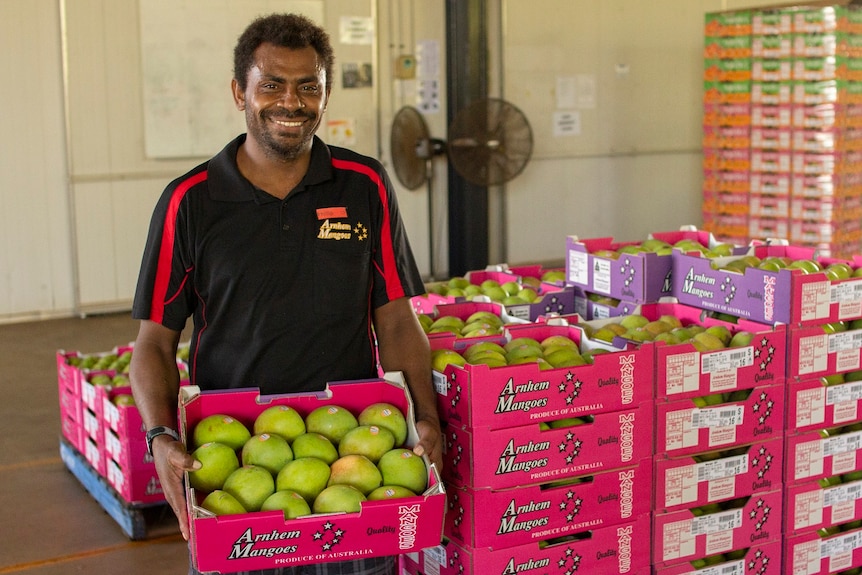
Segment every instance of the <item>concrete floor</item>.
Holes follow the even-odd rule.
[[[0,574],[55,575],[74,573],[140,575],[188,573],[187,547],[167,506],[161,508],[165,513],[148,511],[148,528],[145,540],[132,541],[113,518],[109,516],[61,460],[58,390],[55,354],[60,349],[89,353],[106,351],[134,340],[138,323],[125,314],[119,314],[0,325],[0,491]]]

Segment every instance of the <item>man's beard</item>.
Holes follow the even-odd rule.
[[[309,149],[315,130],[307,132],[303,131],[300,137],[287,139],[277,136],[267,129],[260,129],[257,134],[266,153],[275,159],[284,160],[292,160],[298,158],[301,154]],[[314,124],[315,114],[295,113],[290,115],[278,114],[267,114],[260,117],[259,127],[271,125],[269,121],[274,118],[281,120],[305,120],[307,124]]]

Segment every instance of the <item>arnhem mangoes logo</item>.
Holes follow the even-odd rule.
[[[358,223],[354,226],[348,223],[340,222],[332,222],[328,219],[321,223],[317,239],[344,240],[354,238],[359,241],[365,240],[368,235],[367,229],[363,224]]]
[[[691,295],[705,299],[714,299],[714,292],[709,289],[705,289],[700,285],[710,286],[714,286],[717,279],[706,274],[695,274],[693,266],[685,276],[683,284],[682,292]]]
[[[633,525],[627,525],[616,528],[617,539],[617,548],[610,547],[605,551],[599,551],[596,556],[598,560],[616,557],[618,564],[618,573],[628,573],[632,567],[632,547]],[[537,570],[545,572],[552,566],[552,560],[548,557],[530,558],[525,561],[517,562],[513,556],[506,564],[501,572],[501,575],[509,575]],[[579,571],[583,557],[574,547],[567,545],[560,550],[554,564],[559,573],[572,574]]]
[[[528,412],[547,406],[549,399],[547,395],[522,400],[518,398],[519,394],[528,394],[548,391],[551,387],[550,380],[536,381],[530,380],[522,384],[515,384],[511,376],[501,390],[494,413],[506,413],[519,411]],[[619,356],[620,371],[618,379],[612,376],[604,380],[599,380],[597,384],[600,388],[607,385],[619,385],[620,389],[621,403],[625,405],[633,402],[634,392],[634,373],[636,356],[632,354]],[[563,380],[556,387],[558,394],[564,395],[563,402],[570,407],[580,395],[584,384],[572,371],[567,371]],[[551,417],[560,413],[533,413],[530,418]],[[601,403],[594,406],[599,407]]]

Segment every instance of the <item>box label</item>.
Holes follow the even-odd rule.
[[[583,285],[588,285],[589,277],[589,268],[588,263],[589,257],[587,253],[573,250],[569,250],[568,256],[568,282]]]

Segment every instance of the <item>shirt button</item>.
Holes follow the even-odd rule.
[[[284,224],[282,229],[284,230],[282,231],[287,231],[291,228],[290,227],[288,224]]]

